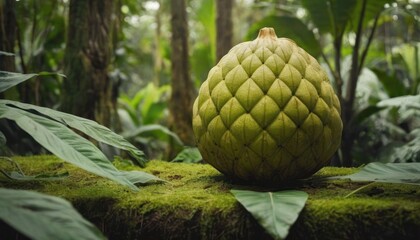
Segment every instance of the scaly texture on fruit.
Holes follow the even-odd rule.
[[[193,128],[196,142],[204,160],[229,177],[253,184],[273,186],[279,185],[286,181],[309,177],[327,163],[340,145],[342,129],[342,122],[340,116],[340,105],[326,74],[316,60],[291,40],[286,38],[277,38],[273,28],[262,28],[256,40],[238,44],[231,49],[209,73],[207,79],[202,85],[193,107]]]

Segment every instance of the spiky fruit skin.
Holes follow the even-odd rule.
[[[272,186],[280,185],[287,181],[309,177],[326,164],[339,147],[342,130],[342,122],[340,116],[340,105],[326,74],[316,60],[291,40],[277,37],[272,28],[263,28],[256,40],[238,44],[231,49],[209,73],[206,81],[201,86],[193,107],[193,128],[196,142],[204,160],[229,177],[252,184]]]

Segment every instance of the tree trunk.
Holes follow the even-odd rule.
[[[15,5],[16,0],[0,0],[0,51],[14,53],[14,48],[16,36],[16,28]],[[15,72],[15,57],[13,56],[0,55],[0,70],[5,71]]]
[[[113,40],[114,20],[117,19],[114,13],[115,5],[115,1],[111,0],[92,0],[88,1],[82,0],[71,0],[69,10],[69,21],[64,63],[64,71],[67,78],[63,83],[63,89],[62,110],[82,117],[94,120],[103,125],[108,126],[114,125],[115,109],[115,89],[108,74],[112,57],[113,47]]]
[[[160,85],[160,81],[163,63],[163,59],[162,57],[163,55],[161,50],[162,46],[161,45],[162,39],[161,41],[162,29],[162,2],[159,0],[157,0],[160,6],[158,10],[156,12],[154,18],[155,16],[156,28],[154,38],[155,43],[154,54],[154,73],[153,82],[155,86],[159,86]]]
[[[172,90],[171,99],[169,104],[171,115],[171,124],[174,131],[186,145],[193,145],[192,120],[192,107],[195,95],[195,91],[193,83],[190,78],[189,72],[188,53],[188,38],[187,17],[185,0],[171,0],[171,11],[172,19],[171,23],[172,31],[172,38],[171,45],[172,51],[171,55],[172,69]]]
[[[216,63],[231,49],[232,45],[233,32],[232,13],[233,6],[234,0],[216,0],[217,13],[216,26],[217,31],[216,36],[217,34],[216,45],[217,45],[216,50]]]
[[[355,138],[354,131],[354,127],[350,124],[354,116],[354,104],[356,97],[356,90],[357,84],[361,70],[364,67],[360,63],[359,56],[359,52],[361,48],[361,44],[363,31],[362,30],[365,13],[366,10],[367,0],[363,0],[361,12],[360,17],[357,28],[356,35],[355,43],[353,48],[352,57],[352,63],[350,71],[350,75],[347,83],[345,95],[342,100],[341,106],[342,106],[343,131],[342,146],[342,165],[345,167],[351,167],[353,164],[352,153],[352,149],[354,145]],[[370,47],[367,44],[366,48]],[[374,27],[372,31],[375,31]]]

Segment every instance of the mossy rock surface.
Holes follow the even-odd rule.
[[[27,175],[68,171],[70,176],[62,180],[50,181],[12,181],[2,176],[0,178],[0,187],[32,190],[62,197],[70,201],[81,214],[99,227],[109,239],[271,239],[251,216],[235,199],[228,190],[233,189],[251,189],[246,187],[232,183],[209,165],[197,164],[170,163],[159,161],[150,161],[146,168],[142,169],[116,161],[118,167],[127,170],[138,170],[151,173],[167,181],[166,183],[154,183],[140,186],[140,192],[134,192],[127,188],[74,167],[52,156],[36,156],[32,157],[14,157]],[[291,229],[288,239],[420,239],[420,187],[412,185],[373,183],[345,199],[347,194],[367,184],[342,180],[330,180],[307,183],[297,183],[288,188],[306,191],[309,195],[308,201],[297,221]],[[353,173],[358,169],[325,167],[313,177],[333,176]],[[0,231],[2,236],[16,236],[10,229],[0,222]]]

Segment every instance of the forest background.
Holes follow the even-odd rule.
[[[255,38],[260,27],[267,26],[274,27],[278,36],[290,38],[320,61],[328,73],[341,102],[344,127],[342,147],[332,161],[332,165],[355,166],[374,161],[389,162],[420,162],[420,27],[420,0],[387,1],[383,0],[281,0],[275,1],[225,0],[174,0],[138,1],[128,0],[76,0],[26,1],[0,0],[0,71],[27,73],[52,72],[63,73],[67,77],[55,76],[37,77],[3,93],[1,97],[60,110],[93,120],[116,131],[141,149],[151,158],[171,160],[183,150],[184,156],[177,160],[200,160],[191,148],[194,144],[191,128],[191,108],[200,84],[206,79],[208,71],[234,44]],[[20,155],[38,154],[46,151],[13,123],[3,119],[0,123],[0,130],[7,138],[7,148],[1,151]],[[105,145],[100,146],[111,157],[119,152]]]

